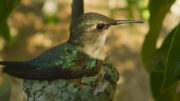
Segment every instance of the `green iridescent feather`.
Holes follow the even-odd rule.
[[[84,53],[80,51],[76,48],[72,46],[72,45],[68,43],[63,43],[65,44],[62,44],[51,49],[43,53],[38,57],[26,63],[26,64],[36,67],[41,68],[39,69],[51,68],[61,65],[62,65],[62,68],[65,69],[73,68],[74,69],[75,69],[77,64],[79,66],[82,65],[86,65],[87,70],[88,68],[92,68],[96,66],[96,59],[84,54]],[[82,61],[83,60],[85,61]],[[86,61],[87,60],[89,61]]]

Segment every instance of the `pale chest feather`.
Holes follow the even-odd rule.
[[[92,41],[94,42],[89,42],[84,45],[83,50],[85,53],[95,58],[99,59],[104,60],[104,56],[105,57],[103,52],[105,52],[103,50],[107,35],[108,34],[104,33],[100,35],[99,34],[99,38],[98,36],[95,40]]]

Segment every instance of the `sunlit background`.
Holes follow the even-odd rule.
[[[145,35],[148,31],[148,25],[147,21],[150,15],[147,8],[148,4],[148,0],[84,0],[85,12],[95,12],[100,13],[112,18],[116,19],[127,20],[140,20],[146,22],[143,24],[126,24],[117,26],[110,29],[108,37],[105,48],[105,51],[110,51],[112,55],[111,59],[114,63],[120,74],[120,78],[118,82],[117,92],[115,97],[115,101],[153,101],[149,87],[148,75],[144,69],[141,60],[140,52],[143,40]],[[71,15],[71,6],[72,0],[22,0],[10,16],[8,20],[8,25],[9,23],[12,38],[10,43],[8,45],[4,39],[0,37],[0,60],[23,61],[31,59],[37,56],[42,52],[49,48],[57,45],[64,42],[68,39],[69,33],[69,27]],[[162,29],[162,33],[158,42],[159,46],[162,40],[166,35],[178,22],[180,18],[180,0],[177,0],[166,17]],[[20,92],[20,80],[16,78],[12,78],[12,86],[11,101],[22,101],[22,96]],[[3,82],[7,82],[8,85],[10,76],[4,75],[0,77],[0,86]]]

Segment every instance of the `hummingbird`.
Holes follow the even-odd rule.
[[[73,79],[80,78],[84,76],[91,76],[97,74],[99,69],[101,66],[105,57],[106,56],[100,56],[100,55],[103,51],[103,47],[104,47],[107,36],[107,32],[110,27],[113,26],[122,24],[127,23],[142,23],[142,21],[128,20],[118,20],[112,19],[100,14],[96,13],[87,13],[83,14],[77,19],[75,23],[73,23],[70,29],[70,36],[68,41],[66,42],[56,46],[44,52],[38,56],[33,59],[26,61],[0,61],[0,65],[3,65],[2,72],[19,78],[31,80],[45,80],[66,79]]]

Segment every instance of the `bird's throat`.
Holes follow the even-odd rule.
[[[104,49],[105,42],[106,40],[107,34],[103,34],[97,38],[96,39],[94,42],[88,42],[84,43],[84,44],[82,48],[83,51],[90,56],[92,56],[94,58],[101,59],[99,60],[104,60],[105,56]]]

